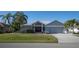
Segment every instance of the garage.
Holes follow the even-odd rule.
[[[64,29],[64,24],[58,21],[54,21],[50,23],[45,26],[45,32],[52,33],[63,33]]]

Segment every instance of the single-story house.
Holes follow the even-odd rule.
[[[10,31],[9,26],[10,25],[5,24],[0,22],[0,32],[9,32]]]
[[[45,33],[63,33],[64,29],[64,24],[56,20],[50,23],[46,24],[45,24],[39,21],[37,21],[34,23],[30,25],[26,24],[22,25],[21,26],[20,32],[27,32],[27,30],[33,30],[35,33],[38,32],[42,33],[40,32]]]

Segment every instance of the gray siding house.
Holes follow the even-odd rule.
[[[36,22],[30,25],[24,24],[26,25],[22,25],[20,31],[23,32],[27,32],[27,30],[31,30],[30,29],[34,31],[36,34],[36,32],[47,33],[63,33],[64,29],[64,24],[60,22],[55,20],[56,21],[50,22],[52,23],[46,24],[46,25],[39,21]]]

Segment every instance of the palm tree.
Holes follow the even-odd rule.
[[[72,19],[67,21],[64,23],[65,28],[72,27],[74,27],[74,25],[78,25],[78,21],[77,23],[76,19]]]
[[[79,23],[75,20],[77,19],[73,19],[69,20],[64,23],[65,28],[67,29],[71,27],[73,28],[73,33],[74,31],[74,27],[76,27]]]
[[[12,17],[13,17],[11,13],[8,13],[4,15],[0,15],[1,18],[2,16],[2,19],[6,25],[8,23],[10,26],[11,22],[10,21]]]
[[[28,19],[27,15],[26,15],[21,11],[17,11],[19,12],[16,12],[13,16],[14,19],[12,23],[12,27],[14,28],[14,31],[16,31],[20,29],[20,25],[27,23],[27,19]]]
[[[20,29],[20,25],[27,23],[27,19],[28,19],[27,15],[25,15],[22,11],[18,11],[13,15],[10,13],[8,13],[4,15],[0,15],[1,18],[2,16],[2,19],[6,25],[8,23],[9,26],[10,24],[10,28],[15,30],[19,30]],[[12,21],[11,22],[11,20],[12,20]]]
[[[21,11],[19,11],[15,13],[14,16],[14,21],[18,23],[23,24],[27,23],[27,19],[28,19],[27,15],[26,15]]]

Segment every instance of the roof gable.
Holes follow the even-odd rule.
[[[44,25],[42,22],[38,21],[36,21],[36,22],[32,24],[32,25],[36,24],[34,25],[39,25],[43,24]]]
[[[1,23],[0,21],[0,27],[6,27],[4,26],[8,27],[10,26],[4,23]]]
[[[62,25],[63,27],[64,24],[56,20],[46,25],[53,25],[57,26],[58,25]]]

